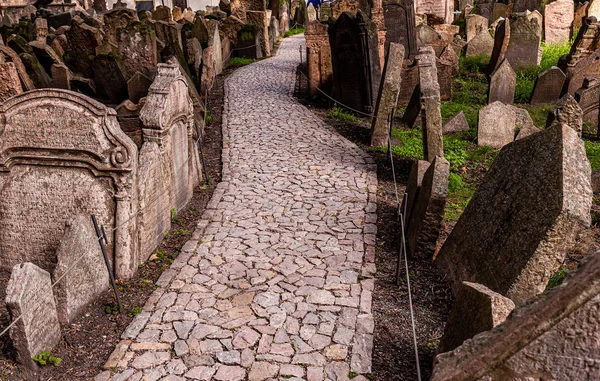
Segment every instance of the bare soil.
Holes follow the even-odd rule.
[[[108,290],[91,305],[86,308],[78,319],[67,327],[62,327],[63,339],[51,353],[63,360],[59,366],[44,366],[35,371],[27,371],[15,362],[15,352],[8,334],[0,338],[0,380],[89,380],[102,371],[102,367],[118,342],[122,333],[131,321],[138,309],[142,307],[154,289],[154,283],[176,257],[194,229],[221,178],[222,163],[221,158],[222,142],[221,119],[223,108],[223,82],[231,70],[219,76],[209,95],[209,106],[212,122],[206,126],[202,149],[210,181],[194,190],[194,196],[185,209],[179,212],[172,225],[172,229],[150,260],[142,266],[134,278],[117,284],[124,309],[122,313],[117,312],[116,301],[112,289]],[[10,317],[4,303],[7,283],[10,277],[10,271],[0,269],[0,332],[9,325]]]

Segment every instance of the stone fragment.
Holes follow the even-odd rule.
[[[550,104],[554,104],[560,97],[566,77],[562,70],[555,66],[554,66],[539,74],[538,74],[531,100],[531,105]]]
[[[438,80],[436,61],[436,57],[433,48],[427,47],[419,50],[417,61],[419,69],[419,78],[421,97],[421,112],[424,156],[428,161],[432,161],[436,156],[443,156],[443,138],[442,129],[441,106],[440,87]]]
[[[573,23],[574,7],[574,0],[557,0],[546,5],[544,9],[544,36],[546,44],[559,44],[569,41],[571,34],[571,28]]]
[[[516,74],[509,62],[505,58],[500,65],[492,74],[490,78],[488,97],[488,104],[499,101],[505,104],[512,104],[514,100],[515,89],[516,85]]]
[[[575,99],[569,94],[565,94],[556,104],[553,109],[549,112],[546,123],[547,127],[557,124],[567,126],[571,128],[577,132],[578,136],[582,136],[582,121],[583,111]]]
[[[593,366],[586,366],[585,362],[590,360],[589,354],[590,348],[594,348],[598,336],[597,323],[591,316],[595,316],[600,298],[600,255],[594,253],[581,267],[556,289],[544,293],[530,303],[517,307],[505,322],[488,331],[478,335],[455,350],[438,356],[431,380],[435,381],[450,380],[465,380],[466,376],[475,379],[505,379],[508,373],[512,379],[528,379],[542,370],[548,379],[581,380],[598,378],[598,369]]]
[[[423,177],[422,184],[417,194],[414,206],[410,216],[407,233],[407,244],[409,252],[413,257],[428,258],[433,258],[435,251],[436,253],[437,243],[441,230],[441,225],[444,217],[446,201],[448,194],[449,162],[440,156],[434,158]]]
[[[479,333],[490,330],[497,325],[505,321],[508,316],[515,306],[511,300],[495,292],[480,284],[466,282],[462,282],[456,295],[454,304],[444,330],[444,335],[440,341],[439,352],[441,353],[453,350],[467,340]]]
[[[67,90],[71,90],[71,73],[69,69],[66,65],[62,64],[53,64],[51,67],[51,71],[52,83],[53,87],[59,88]]]
[[[279,366],[268,362],[261,361],[257,361],[252,364],[252,366],[248,375],[248,381],[263,381],[277,376],[279,372]]]
[[[389,117],[391,112],[396,108],[398,97],[401,87],[402,63],[404,59],[404,48],[401,44],[391,43],[388,52],[386,61],[383,72],[379,95],[376,105],[375,112],[371,128],[371,146],[388,146],[389,124]]]
[[[18,318],[20,318],[9,331],[10,337],[17,352],[17,360],[28,368],[37,368],[31,358],[47,350],[52,350],[59,342],[61,338],[61,332],[52,289],[50,274],[32,263],[27,262],[13,266],[10,279],[6,289],[6,304],[13,322]]]
[[[511,107],[497,101],[479,110],[478,131],[478,146],[490,146],[494,148],[500,148],[514,140],[514,134],[516,122],[516,116],[515,111]]]
[[[590,183],[591,168],[587,159],[583,142],[575,131],[559,113],[559,118],[543,131],[508,145],[501,151],[437,256],[436,262],[452,281],[455,291],[463,281],[480,283],[492,290],[511,299],[518,305],[543,291],[547,283],[564,259],[566,251],[573,246],[575,238],[581,228],[589,226],[592,189]]]
[[[465,115],[463,111],[461,111],[454,116],[442,125],[443,135],[469,131],[469,127],[468,122]]]
[[[10,62],[0,63],[0,103],[1,103],[11,97],[23,92],[17,69],[14,63]]]
[[[63,279],[55,286],[56,299],[59,321],[63,324],[71,323],[83,307],[94,301],[109,285],[109,277],[94,227],[89,216],[78,215],[68,222],[63,236],[56,251],[57,263],[53,273],[53,279]],[[73,263],[78,263],[74,267]]]
[[[595,77],[587,77],[584,81],[583,85],[580,89],[576,91],[574,97],[576,101],[582,109],[582,123],[586,126],[587,132],[597,132],[599,119],[600,99],[600,81]]]

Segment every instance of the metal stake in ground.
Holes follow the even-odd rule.
[[[210,179],[206,166],[205,159],[203,152],[202,142],[203,138],[199,129],[198,125],[195,121],[194,123],[195,127],[198,137],[198,147],[202,164],[204,174],[206,179],[206,183],[209,183]],[[205,113],[207,113],[207,110],[205,110]]]
[[[115,295],[119,308],[119,312],[123,312],[123,308],[121,302],[119,293],[116,284],[114,276],[107,254],[105,245],[106,235],[102,226],[102,232],[99,226],[95,215],[91,216],[101,249],[107,269],[109,276]]]

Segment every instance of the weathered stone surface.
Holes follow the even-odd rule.
[[[461,132],[465,132],[469,130],[469,126],[466,117],[462,111],[454,116],[444,124],[442,128],[443,130],[443,134],[449,134]]]
[[[383,3],[384,17],[384,25],[386,29],[386,48],[391,43],[398,43],[403,45],[405,49],[405,57],[412,59],[417,53],[417,46],[415,24],[415,17],[414,2],[411,0],[396,0],[394,1],[387,1]]]
[[[479,56],[491,56],[494,48],[494,40],[491,36],[487,29],[485,29],[474,37],[470,41],[467,46],[466,51],[466,57]]]
[[[546,123],[548,127],[555,124],[565,125],[573,129],[581,138],[582,132],[582,117],[583,111],[575,99],[567,93],[556,104],[553,109],[549,112]]]
[[[582,122],[586,124],[589,132],[589,129],[597,131],[599,118],[600,98],[600,80],[594,77],[587,77],[584,81],[582,88],[576,91],[574,98],[581,108],[582,110]]]
[[[514,111],[511,107],[497,101],[479,110],[478,129],[478,133],[477,138],[479,146],[490,146],[496,148],[500,148],[514,140],[514,133],[516,122],[516,115]]]
[[[495,292],[480,284],[466,282],[462,282],[456,294],[454,303],[444,330],[444,335],[440,342],[439,353],[450,351],[461,345],[466,340],[471,338],[480,332],[484,332],[489,330],[505,321],[509,314],[514,309],[515,305],[511,300]]]
[[[421,111],[423,142],[424,157],[430,162],[437,156],[443,156],[443,146],[442,121],[440,108],[441,106],[440,87],[438,80],[435,51],[430,47],[419,49],[419,54],[416,58],[418,63],[420,84],[421,100]]]
[[[509,41],[510,41],[510,19],[499,20],[495,29],[493,47],[490,59],[488,66],[488,73],[491,74],[500,64],[504,60]]]
[[[317,22],[313,22],[306,26],[305,38],[307,51],[306,56],[308,75],[310,83],[309,91],[311,95],[317,95],[320,89],[327,93],[331,93],[333,82],[333,75],[331,49],[327,29],[327,25]]]
[[[11,97],[19,94],[23,92],[17,69],[14,63],[10,62],[0,63],[0,103],[6,100]]]
[[[28,367],[34,368],[35,366],[31,358],[46,350],[52,350],[60,341],[61,333],[52,291],[50,274],[32,263],[26,262],[13,267],[10,280],[6,290],[6,303],[12,319],[21,318],[10,330],[10,336],[17,353],[17,360]]]
[[[420,192],[424,175],[430,165],[429,161],[421,160],[417,160],[412,164],[408,179],[406,191],[407,195],[407,200],[401,205],[401,210],[406,212],[406,216],[405,225],[408,226],[408,222],[410,221],[410,217],[416,203],[417,197]]]
[[[381,85],[371,129],[371,146],[387,146],[389,133],[389,116],[396,108],[398,97],[401,87],[402,63],[404,59],[404,48],[401,44],[391,43],[388,52],[386,61],[383,72]]]
[[[592,361],[590,352],[595,346],[598,340],[597,322],[594,318],[600,298],[600,256],[597,252],[572,275],[559,287],[540,296],[534,302],[517,308],[506,321],[488,332],[483,333],[468,341],[454,351],[438,356],[432,380],[502,379],[511,378],[524,379],[538,377],[541,368],[548,379],[563,380],[577,380],[594,379],[598,377],[598,369],[592,365],[585,365]]]
[[[415,0],[416,12],[420,14],[429,14],[434,15],[442,19],[446,23],[451,24],[454,20],[454,1],[444,0]]]
[[[549,279],[563,261],[566,251],[572,246],[580,228],[590,224],[591,188],[590,181],[591,169],[585,153],[583,142],[572,127],[563,122],[553,124],[543,131],[505,146],[501,151],[436,258],[436,262],[452,281],[455,290],[464,281],[480,283],[492,290],[510,298],[518,305],[543,291]]]
[[[541,26],[535,18],[528,19],[524,14],[513,13],[510,18],[510,38],[506,50],[505,57],[510,63],[512,67],[516,69],[529,66],[534,66],[539,65],[541,57],[540,51],[541,37]]]
[[[496,2],[493,4],[493,8],[491,21],[494,22],[498,20],[500,18],[504,18],[506,15],[508,6],[505,4]]]
[[[488,18],[475,14],[471,14],[466,16],[466,32],[467,40],[466,38],[467,43],[469,42],[479,34],[483,31],[488,31],[489,22]]]
[[[547,104],[554,104],[560,97],[566,77],[562,70],[555,66],[554,66],[537,75],[537,78],[532,96],[531,103],[532,105]]]
[[[79,215],[68,222],[63,236],[56,251],[57,263],[53,273],[53,279],[63,278],[57,285],[55,289],[57,308],[59,320],[63,324],[71,323],[83,307],[94,301],[109,285],[109,277],[94,227],[89,216]],[[67,273],[71,266],[74,267]]]
[[[53,64],[51,68],[52,83],[53,87],[59,88],[67,90],[71,90],[71,73],[69,69],[66,65],[57,64]]]
[[[491,74],[490,80],[488,98],[488,103],[499,101],[505,104],[512,104],[514,100],[515,89],[516,85],[516,74],[506,58],[495,71]]]
[[[571,29],[573,21],[574,9],[574,4],[573,0],[557,0],[546,5],[544,9],[544,37],[547,44],[556,44],[565,42],[570,40],[571,35]]]
[[[103,35],[99,29],[85,23],[81,17],[75,16],[71,24],[71,28],[65,34],[68,39],[70,48],[68,60],[65,56],[65,62],[74,72],[82,75],[87,78],[92,78],[94,75],[94,70],[92,65],[93,61],[89,57],[95,57],[96,53],[96,48],[103,44]]]
[[[421,24],[416,27],[416,36],[417,46],[419,49],[428,46],[434,46],[441,47],[445,45],[441,35],[437,32],[431,27],[425,24]]]
[[[413,257],[432,258],[436,251],[438,238],[441,231],[441,224],[444,218],[445,208],[448,192],[449,162],[442,157],[437,156],[433,160],[423,176],[422,184],[417,194],[410,216],[407,233],[408,250]]]

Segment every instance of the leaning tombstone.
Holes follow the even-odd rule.
[[[61,279],[56,288],[56,297],[58,316],[61,324],[70,324],[77,316],[82,308],[94,301],[108,286],[109,278],[100,247],[90,216],[78,215],[68,222],[63,236],[56,251],[57,265],[53,273],[53,280]]]
[[[492,74],[490,78],[488,97],[488,103],[492,103],[496,101],[499,101],[505,104],[512,104],[514,101],[514,97],[516,85],[516,74],[506,58]]]
[[[514,134],[516,122],[516,114],[512,108],[498,101],[496,101],[479,110],[478,129],[477,140],[479,146],[489,146],[495,148],[501,148],[507,144],[511,143],[514,139]]]
[[[419,70],[419,78],[421,97],[421,107],[423,142],[423,150],[425,159],[431,161],[437,156],[443,157],[443,146],[441,108],[440,86],[438,80],[435,52],[432,47],[426,47],[419,50],[419,54],[416,58]]]
[[[576,238],[582,228],[589,227],[591,223],[590,210],[592,202],[591,167],[586,155],[584,144],[570,123],[577,123],[570,104],[566,104],[546,130],[509,144],[502,149],[436,258],[436,263],[451,281],[455,292],[463,281],[479,283],[498,293],[511,299],[518,305],[530,299],[544,290],[551,277],[563,262],[567,251],[574,246]]]
[[[448,195],[448,188],[449,172],[450,166],[448,161],[442,157],[436,156],[432,161],[423,178],[422,184],[414,202],[407,228],[407,243],[410,255],[414,257],[429,259],[433,258],[436,251],[438,239],[441,231],[441,227],[445,212],[445,207]]]
[[[409,174],[406,190],[407,198],[403,202],[401,210],[406,212],[405,219],[405,224],[407,225],[414,206],[416,203],[416,198],[420,191],[425,173],[430,166],[430,162],[423,160],[417,160],[411,165],[411,170]]]
[[[51,350],[60,342],[61,332],[54,299],[50,274],[32,263],[27,262],[13,266],[10,280],[6,290],[6,302],[12,321],[16,322],[10,330],[10,336],[17,351],[17,358],[19,362],[30,368],[36,368],[32,358],[47,350]]]
[[[472,39],[483,31],[488,29],[489,22],[488,18],[486,18],[476,14],[471,14],[466,17],[466,29],[467,43],[471,41]]]
[[[388,117],[396,107],[401,84],[402,67],[402,63],[404,59],[404,48],[401,44],[391,43],[388,52],[383,72],[379,95],[376,105],[371,131],[371,146],[387,146],[389,132]]]
[[[537,75],[537,78],[531,100],[531,105],[550,104],[554,104],[560,97],[566,77],[562,70],[555,66],[554,66]]]
[[[439,353],[447,352],[454,349],[460,345],[466,340],[471,338],[480,332],[484,332],[489,330],[505,321],[508,316],[515,306],[513,301],[495,292],[480,284],[466,282],[462,282],[456,295],[454,303],[444,330],[444,335],[440,341],[439,349]]]
[[[582,110],[582,121],[588,127],[586,132],[591,132],[590,129],[595,130],[598,128],[600,101],[600,80],[594,77],[587,77],[584,81],[583,85],[580,89],[576,91],[574,99],[578,103]]]

